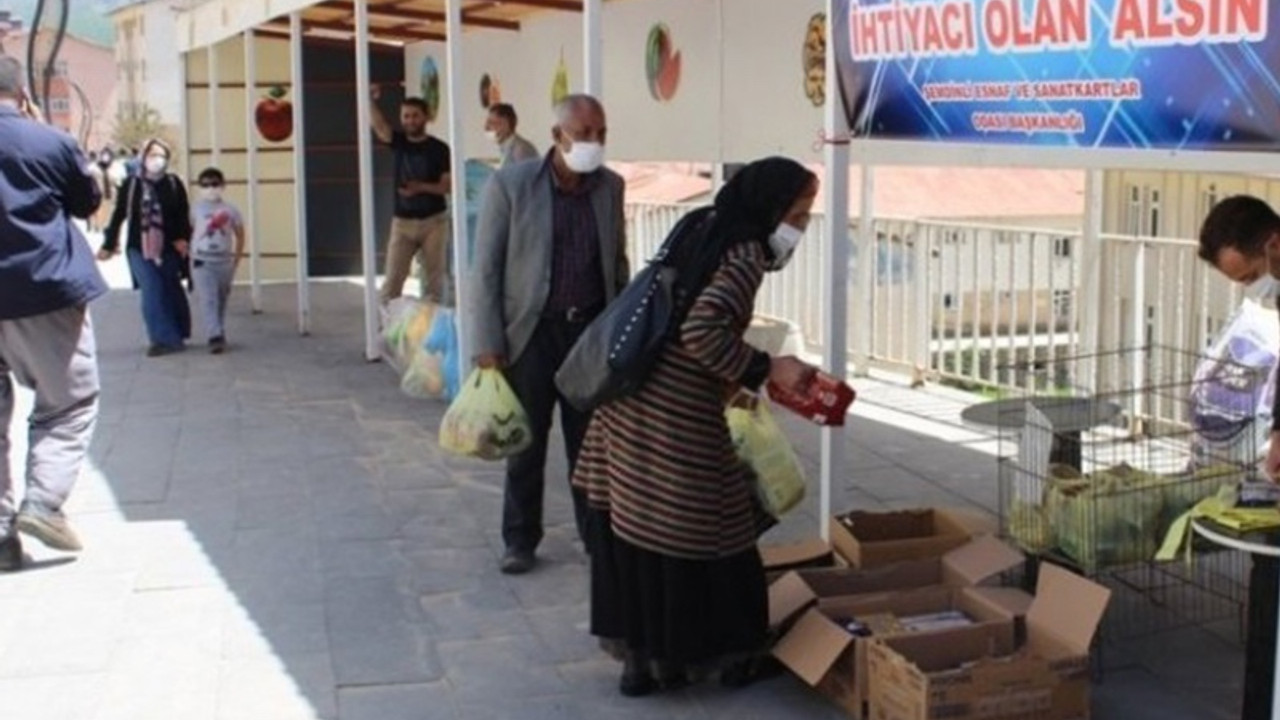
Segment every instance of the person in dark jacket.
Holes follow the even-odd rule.
[[[190,308],[181,282],[187,271],[191,225],[188,195],[182,181],[168,170],[171,154],[169,147],[160,140],[152,139],[143,148],[143,172],[128,179],[120,191],[113,215],[104,232],[104,243],[99,253],[99,260],[108,260],[120,251],[120,232],[125,228],[125,250],[135,287],[141,290],[143,319],[150,344],[147,355],[153,358],[182,350],[191,330]]]
[[[36,115],[23,90],[23,68],[14,58],[0,56],[0,393],[0,501],[0,572],[20,569],[24,561],[19,530],[58,550],[79,551],[81,544],[62,511],[84,461],[96,421],[99,387],[94,336],[87,304],[108,290],[94,262],[91,249],[71,218],[87,219],[101,204],[101,191],[88,172],[88,162],[69,135],[35,121]],[[20,507],[15,507],[15,490],[7,456],[8,432],[15,406],[13,380],[35,391],[35,405],[30,420],[24,496]]]

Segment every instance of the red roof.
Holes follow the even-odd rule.
[[[928,167],[879,167],[875,176],[875,212],[882,216],[910,218],[1033,218],[1082,216],[1085,173],[1081,171],[1052,169]],[[701,174],[709,171],[709,166],[700,164],[642,163],[617,163],[610,165],[627,180],[627,201],[635,203],[668,204],[706,200],[711,191],[711,180]],[[850,213],[855,216],[861,211],[860,170],[855,166],[850,173]],[[822,165],[810,165],[811,169],[822,179],[825,173]]]

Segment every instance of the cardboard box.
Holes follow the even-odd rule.
[[[869,703],[871,720],[926,720],[943,717],[953,720],[1016,720],[1032,717],[1042,720],[1086,720],[1090,713],[1089,649],[1108,602],[1111,591],[1054,565],[1043,564],[1040,571],[1037,592],[1026,617],[1027,645],[1015,653],[999,653],[999,643],[985,643],[969,638],[962,642],[931,643],[923,636],[889,638],[875,641],[868,646]]]
[[[1024,562],[1022,553],[994,537],[982,536],[940,557],[903,562],[870,569],[839,568],[792,571],[772,582],[769,587],[770,628],[780,629],[809,607],[831,599],[907,590],[935,586],[960,588],[977,585]]]
[[[872,568],[910,560],[936,558],[968,542],[976,533],[970,520],[953,511],[941,509],[918,509],[886,512],[853,511],[830,518],[829,534],[833,548],[855,568]]]
[[[815,538],[798,542],[779,545],[760,546],[759,550],[766,574],[779,573],[806,568],[825,568],[834,566],[834,553],[829,543],[819,538]]]
[[[956,588],[939,585],[908,590],[823,599],[801,615],[794,625],[775,645],[773,653],[778,660],[803,680],[831,699],[853,717],[862,718],[869,695],[870,679],[867,667],[868,649],[876,638],[898,636],[901,630],[881,631],[873,637],[854,637],[837,620],[844,618],[864,619],[886,615],[901,617],[959,610],[973,620],[973,625],[921,633],[915,636],[929,638],[931,643],[948,644],[956,632],[966,636],[972,633],[997,640],[1000,648],[1007,652],[1014,648],[1016,610],[1008,605],[1009,594],[978,587]]]

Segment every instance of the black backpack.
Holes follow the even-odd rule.
[[[554,377],[556,386],[568,402],[581,411],[589,411],[634,392],[642,386],[667,343],[678,339],[679,331],[693,303],[708,283],[719,264],[723,249],[719,240],[711,234],[716,218],[712,207],[702,207],[687,213],[674,227],[649,263],[583,332]]]

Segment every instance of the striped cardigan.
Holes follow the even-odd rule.
[[[724,416],[726,390],[732,383],[760,384],[763,355],[742,341],[767,264],[764,248],[755,242],[730,248],[710,283],[694,304],[681,330],[681,338],[667,346],[642,389],[595,412],[573,475],[574,485],[586,490],[593,508],[610,511],[614,533],[631,544],[660,554],[689,559],[712,559],[726,557],[754,547],[756,537],[752,506],[750,470],[736,457]]]

